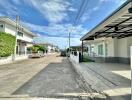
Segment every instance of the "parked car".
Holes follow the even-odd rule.
[[[66,51],[64,50],[62,50],[60,55],[64,57],[66,57]]]
[[[41,51],[36,52],[38,53],[33,53],[30,55],[28,56],[31,58],[37,58],[44,57],[46,55]]]

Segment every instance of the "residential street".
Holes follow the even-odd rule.
[[[35,97],[54,98],[60,98],[77,99],[80,97],[78,96],[73,96],[70,94],[75,93],[73,94],[81,93],[85,93],[85,92],[80,84],[80,82],[78,82],[78,76],[76,72],[75,72],[67,58],[59,57],[59,55],[55,54],[51,54],[53,55],[47,55],[46,57],[40,58],[31,59],[15,63],[11,64],[3,65],[0,66],[0,99],[3,100],[3,98],[7,99],[14,98],[14,100],[15,100],[16,96],[18,98],[26,98]],[[64,96],[67,94],[66,93],[71,95],[69,96]]]
[[[1,0],[0,7],[1,7],[0,12],[0,100],[128,100],[132,99],[132,0],[93,0],[71,0]]]

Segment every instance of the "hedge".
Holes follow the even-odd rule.
[[[11,55],[12,54],[13,54],[15,46],[15,43],[16,37],[10,34],[4,32],[0,32],[0,57],[6,57]]]

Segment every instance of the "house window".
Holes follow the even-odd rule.
[[[91,52],[94,52],[94,46],[91,46]]]
[[[89,47],[87,47],[87,52],[89,52]]]
[[[23,33],[18,31],[18,36],[19,36],[23,37]]]
[[[103,55],[103,44],[99,45],[98,46],[98,55]]]
[[[5,26],[1,25],[0,24],[0,28],[3,28]]]
[[[4,25],[0,24],[0,31],[4,31],[3,30]]]

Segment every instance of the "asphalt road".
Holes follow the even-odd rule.
[[[0,96],[2,97],[6,97],[6,95],[9,95],[14,97],[18,95],[21,96],[27,95],[29,97],[35,97],[54,98],[67,98],[71,100],[74,99],[79,99],[79,96],[74,96],[80,93],[85,93],[85,91],[79,83],[78,79],[79,81],[78,75],[73,68],[67,58],[60,57],[56,54],[52,54],[54,55],[49,55],[43,58],[34,59],[30,59],[25,61],[17,62],[17,63],[0,66],[0,73],[1,71],[0,78],[1,78],[0,83]]]

